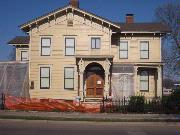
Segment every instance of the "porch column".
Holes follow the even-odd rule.
[[[84,61],[81,59],[78,64],[79,68],[79,72],[80,80],[79,78],[80,83],[79,81],[80,87],[79,86],[80,90],[79,88],[79,93],[80,95],[79,96],[81,97],[81,101],[85,100],[84,99],[84,95],[83,82],[84,68],[85,70],[84,65]]]
[[[109,84],[109,73],[105,72],[105,81],[104,92],[104,96],[107,97],[109,96],[109,87],[110,89]]]
[[[134,74],[134,91],[135,95],[139,95],[139,92],[138,83],[139,85],[138,80],[138,67],[136,66],[133,68],[135,69]]]
[[[105,75],[105,80],[104,91],[104,95],[105,97],[109,97],[110,84],[109,80],[110,82],[109,78],[110,72],[109,72],[111,64],[109,60],[107,58],[104,65]]]
[[[83,84],[83,76],[84,72],[80,72],[79,74],[80,76],[80,80],[78,81],[80,81],[79,85],[80,83],[80,87],[79,94],[80,92],[81,101],[85,100],[84,99],[84,95]]]
[[[159,66],[157,71],[158,73],[157,86],[157,95],[158,97],[162,97],[162,66]]]

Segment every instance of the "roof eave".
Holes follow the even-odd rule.
[[[142,34],[152,34],[156,33],[161,34],[169,34],[171,32],[161,31],[121,31],[121,33],[130,33],[139,34],[137,33]]]
[[[29,44],[20,44],[22,43],[18,44],[16,43],[14,44],[12,43],[8,43],[8,45],[17,46],[29,46]]]
[[[26,27],[28,27],[35,23],[36,22],[40,20],[45,19],[48,17],[58,13],[72,6],[69,5],[67,6],[66,6],[62,8],[57,11],[53,12],[53,11],[49,13],[47,13],[47,14],[36,18],[23,24],[19,26],[22,30]]]
[[[85,14],[89,14],[88,15],[100,20],[102,20],[102,21],[111,25],[120,29],[121,28],[120,25],[118,25],[106,19],[98,17],[98,16],[92,14],[77,8],[71,7],[80,12],[82,12]]]
[[[23,24],[19,26],[21,30],[26,31],[24,32],[28,32],[30,29],[31,25],[32,25],[37,22],[44,19],[49,18],[51,16],[53,16],[58,13],[68,9],[68,8],[72,8],[72,10],[77,10],[75,11],[81,12],[90,16],[99,20],[102,20],[102,22],[107,23],[110,25],[111,25],[119,29],[120,29],[120,25],[118,25],[108,20],[104,19],[92,14],[93,13],[89,13],[81,9],[73,7],[70,5],[67,6],[58,10],[54,12],[52,12],[48,14],[37,18],[33,20]]]

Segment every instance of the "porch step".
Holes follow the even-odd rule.
[[[95,103],[100,102],[102,102],[102,98],[85,98],[85,102]]]

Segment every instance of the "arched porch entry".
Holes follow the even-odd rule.
[[[78,81],[78,96],[80,96],[81,101],[86,101],[90,99],[94,100],[94,98],[97,99],[110,96],[110,70],[113,58],[113,56],[105,55],[96,56],[90,55],[91,56],[83,55],[78,55],[80,56],[76,56],[76,59],[79,78]]]
[[[86,66],[84,74],[86,96],[88,98],[102,98],[104,95],[104,84],[105,84],[104,80],[105,76],[105,72],[102,66],[103,65],[101,65],[97,63],[93,62]]]

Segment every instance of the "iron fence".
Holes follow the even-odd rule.
[[[5,95],[2,93],[0,96],[0,109],[3,110],[5,109]]]
[[[174,102],[169,101],[164,97],[165,98],[147,99],[143,99],[142,97],[134,99],[133,99],[129,97],[124,97],[123,99],[111,100],[110,100],[103,98],[101,105],[101,112],[112,113],[125,113],[123,114],[130,113],[143,113],[166,114],[175,114],[180,113],[180,106]]]

